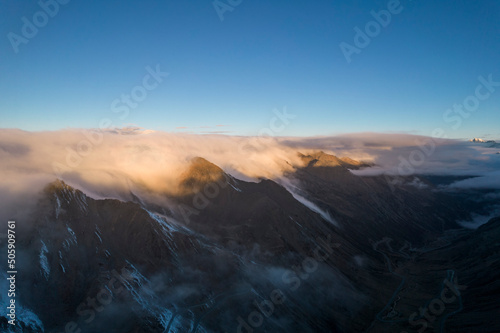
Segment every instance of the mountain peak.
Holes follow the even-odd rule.
[[[342,161],[338,158],[336,156],[327,154],[322,151],[318,151],[307,155],[301,154],[299,152],[299,156],[305,164],[309,167],[333,167],[342,165]]]
[[[59,178],[48,184],[45,188],[45,192],[52,194],[65,193],[75,192],[76,190],[72,187],[67,184],[62,180]]]
[[[339,158],[334,155],[329,154],[319,151],[311,154],[305,155],[299,153],[299,156],[307,167],[339,167],[339,166],[351,169],[356,169],[363,166],[367,165],[366,163],[358,161],[348,157]]]
[[[191,162],[188,168],[185,172],[181,174],[180,179],[180,189],[184,191],[191,192],[197,192],[202,189],[205,184],[218,181],[226,175],[221,168],[205,159],[201,157],[194,157]]]
[[[475,138],[470,140],[469,141],[469,142],[476,143],[481,143],[483,147],[492,148],[500,148],[500,143],[498,143],[494,140],[484,140],[480,138]]]

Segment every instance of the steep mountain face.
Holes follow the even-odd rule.
[[[453,241],[447,246],[432,252],[425,253],[420,260],[431,264],[436,267],[450,267],[455,269],[459,284],[463,286],[461,293],[463,308],[460,314],[449,318],[449,328],[454,327],[455,331],[479,331],[480,326],[485,331],[500,332],[500,323],[497,318],[499,314],[498,306],[493,306],[500,291],[500,218],[496,217],[470,234],[464,235]]]
[[[455,231],[453,235],[445,235],[424,248],[414,248],[410,245],[400,247],[390,238],[378,244],[377,249],[387,262],[387,269],[391,275],[399,276],[400,284],[386,304],[377,315],[370,327],[369,332],[422,332],[426,331],[443,332],[500,332],[500,322],[498,318],[498,307],[494,305],[499,292],[500,262],[498,237],[500,232],[500,218],[494,218],[473,232]]]
[[[465,204],[467,198],[436,191],[434,186],[423,178],[414,177],[389,177],[385,176],[369,177],[357,177],[348,170],[358,166],[343,162],[332,165],[330,156],[321,154],[305,167],[298,170],[289,176],[298,180],[301,193],[332,213],[334,218],[341,222],[342,227],[349,230],[349,234],[356,234],[356,230],[362,230],[358,234],[376,239],[390,235],[417,242],[423,241],[426,237],[455,226],[454,221],[468,215],[469,204]]]
[[[16,331],[33,332],[135,332],[395,332],[417,330],[425,324],[430,328],[469,331],[481,328],[481,321],[497,310],[489,295],[498,291],[497,276],[492,271],[498,264],[497,237],[500,227],[497,218],[473,232],[460,229],[455,221],[468,218],[480,208],[463,193],[447,193],[439,190],[431,179],[421,176],[397,178],[355,176],[350,170],[369,166],[363,163],[318,152],[299,156],[305,164],[278,182],[265,179],[255,183],[238,180],[203,158],[195,158],[179,179],[177,194],[162,194],[165,204],[130,192],[130,201],[110,199],[96,200],[58,180],[47,186],[30,221],[23,221],[18,237],[20,278],[18,303],[26,310]],[[466,284],[468,289],[433,320],[420,315],[412,317],[413,312],[431,302],[447,278],[453,283]],[[2,316],[0,329],[14,331]]]
[[[179,271],[191,269],[195,271],[204,264],[201,258],[223,256],[211,243],[204,243],[202,237],[197,237],[187,230],[165,222],[160,217],[141,208],[138,204],[113,200],[95,200],[59,181],[48,186],[36,212],[31,229],[21,237],[19,247],[28,251],[25,255],[30,261],[21,261],[24,272],[29,272],[33,279],[25,282],[29,284],[18,289],[31,292],[22,294],[21,301],[39,317],[46,328],[58,328],[62,324],[73,321],[88,331],[102,331],[102,327],[121,327],[118,331],[134,331],[134,327],[160,330],[161,323],[173,315],[165,308],[168,304],[153,292],[154,288],[165,288],[169,281],[182,281],[187,284],[192,283],[188,275],[179,276]],[[95,298],[100,292],[109,298],[109,284],[113,277],[122,276],[124,269],[127,277],[123,287],[128,290],[118,295],[118,300],[100,313],[85,302],[90,298]],[[156,286],[151,281],[157,278],[163,280],[163,274],[166,281]],[[117,311],[130,314],[122,318],[114,318]],[[217,281],[216,277],[210,277],[211,271],[207,269],[207,281]],[[227,267],[234,264],[234,258],[228,258]]]

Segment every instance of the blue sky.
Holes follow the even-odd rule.
[[[274,109],[284,110],[297,116],[278,135],[309,136],[369,131],[380,132],[400,132],[430,135],[435,128],[442,128],[447,136],[457,138],[477,136],[500,139],[500,86],[494,88],[468,117],[453,122],[442,119],[446,111],[474,94],[481,76],[500,83],[500,3],[496,1],[400,1],[398,13],[391,14],[391,21],[370,39],[370,43],[347,61],[339,45],[344,42],[354,46],[355,26],[364,31],[367,23],[374,20],[370,12],[386,10],[390,1],[278,1],[219,0],[231,9],[219,15],[212,1],[72,1],[60,5],[57,13],[46,22],[40,21],[37,34],[13,48],[12,33],[23,38],[23,16],[32,24],[35,19],[44,20],[39,2],[2,1],[0,40],[0,127],[30,130],[54,130],[64,128],[97,128],[102,119],[110,119],[113,126],[135,125],[150,129],[174,132],[225,132],[238,135],[255,135],[270,125]],[[122,119],[112,108],[112,103],[142,84],[148,68],[158,66],[167,76]],[[41,0],[46,4],[56,0]]]

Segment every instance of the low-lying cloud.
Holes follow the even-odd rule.
[[[146,131],[136,128],[104,131],[71,129],[47,132],[29,132],[13,129],[0,129],[0,199],[9,216],[15,215],[13,202],[38,192],[48,183],[58,178],[85,191],[95,197],[119,197],[121,193],[144,190],[169,194],[175,193],[180,174],[185,171],[191,159],[197,156],[207,159],[235,177],[249,181],[256,181],[260,178],[278,179],[303,163],[297,152],[306,153],[321,150],[341,157],[346,156],[356,159],[374,163],[374,167],[353,171],[357,175],[364,176],[385,174],[398,175],[402,160],[410,161],[415,151],[423,150],[425,159],[412,167],[415,174],[468,175],[477,177],[454,183],[453,188],[500,188],[500,156],[494,148],[489,149],[479,144],[454,140],[436,139],[415,135],[363,133],[339,136],[306,138],[286,137],[253,137],[214,135],[199,135]]]
[[[500,169],[500,154],[496,154],[499,149],[491,148],[486,145],[457,140],[433,138],[422,136],[402,134],[360,133],[331,137],[307,138],[303,139],[291,138],[285,141],[288,146],[300,149],[306,148],[320,150],[340,156],[347,156],[354,159],[372,162],[375,166],[361,170],[354,171],[355,174],[368,176],[386,174],[398,176],[403,176],[413,174],[447,175],[482,176]]]

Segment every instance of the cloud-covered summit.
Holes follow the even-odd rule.
[[[71,129],[47,132],[29,132],[13,129],[0,129],[0,158],[1,176],[0,194],[4,203],[41,190],[48,183],[58,178],[85,190],[95,196],[110,197],[137,187],[165,193],[174,193],[178,188],[180,175],[185,172],[193,158],[201,157],[237,178],[253,181],[263,178],[278,179],[304,165],[300,154],[313,154],[320,151],[340,157],[346,157],[374,164],[374,166],[352,172],[359,176],[386,174],[398,176],[402,173],[479,176],[456,183],[452,187],[487,187],[500,188],[500,157],[496,150],[469,142],[400,134],[362,133],[338,136],[301,138],[295,137],[255,137],[212,135],[199,135],[146,131],[134,128],[107,131]]]

